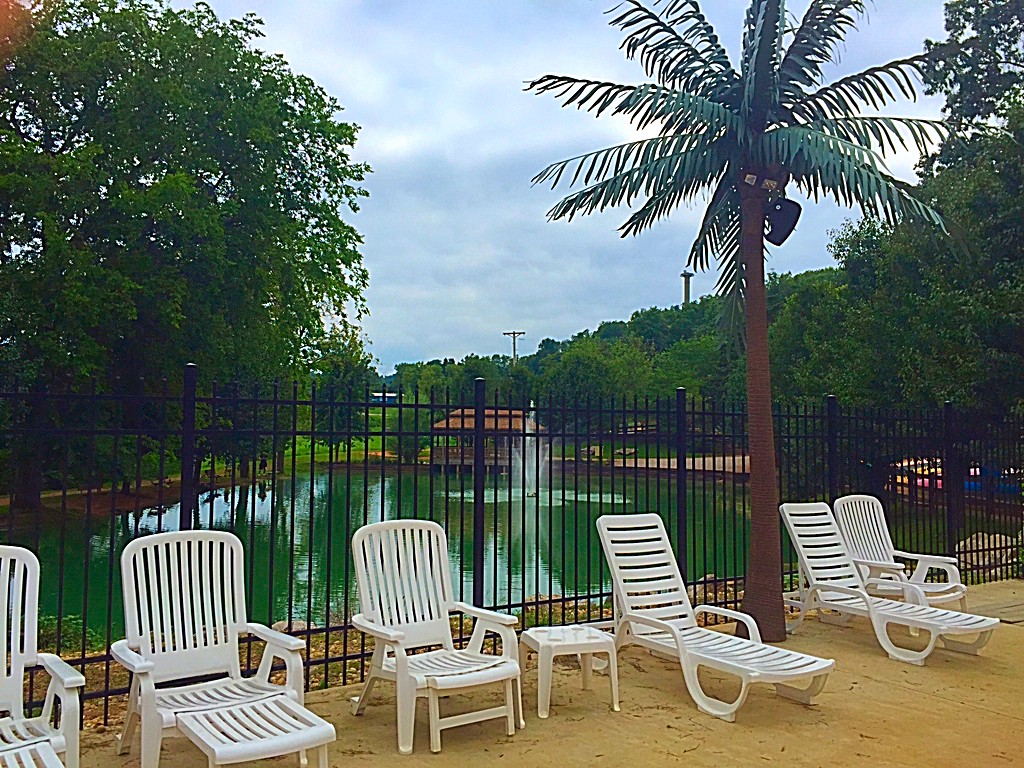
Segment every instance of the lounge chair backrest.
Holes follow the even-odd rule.
[[[696,626],[696,619],[663,522],[656,513],[628,515],[603,515],[596,520],[600,539],[613,579],[617,610],[638,613],[662,620],[683,619],[683,625]]]
[[[836,500],[833,506],[837,522],[850,549],[850,554],[855,558],[877,562],[892,562],[894,546],[888,529],[882,504],[877,498],[867,495],[848,495]]]
[[[353,536],[352,543],[361,612],[373,621],[405,633],[405,646],[413,648],[428,645],[443,645],[449,649],[453,648],[448,610],[454,601],[445,532],[436,522],[421,520],[394,520],[364,525]]]
[[[831,584],[863,590],[864,585],[861,575],[853,562],[845,540],[827,503],[817,502],[813,503],[787,503],[781,505],[780,511],[792,542],[797,552],[801,568],[813,585],[824,587]]]
[[[0,658],[5,660],[0,678],[0,710],[8,711],[16,720],[23,717],[23,697],[24,675],[26,667],[33,667],[37,662],[37,620],[39,577],[39,562],[32,552],[16,546],[0,546]]]
[[[154,663],[153,678],[157,682],[221,673],[239,676],[238,637],[246,631],[243,552],[240,540],[231,533],[210,531],[182,531],[149,535],[134,540],[126,546],[121,559],[127,641],[140,655]]]

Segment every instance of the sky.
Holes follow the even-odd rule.
[[[525,331],[518,341],[518,354],[531,354],[543,338],[566,339],[605,320],[627,319],[636,309],[679,305],[682,291],[679,275],[704,210],[682,207],[641,236],[621,239],[617,230],[630,213],[622,207],[566,223],[547,221],[546,213],[569,189],[533,186],[530,179],[549,163],[636,138],[627,122],[561,108],[555,98],[524,93],[524,84],[545,74],[561,74],[626,83],[645,82],[644,70],[620,51],[621,33],[607,24],[611,0],[211,0],[221,18],[254,12],[266,22],[260,49],[282,54],[294,70],[311,77],[343,105],[342,119],[361,126],[353,158],[374,168],[362,186],[370,193],[358,213],[346,217],[365,238],[361,251],[371,279],[366,299],[370,314],[360,322],[383,374],[400,362],[512,353],[507,330]],[[879,0],[848,38],[839,65],[828,70],[828,80],[922,51],[924,38],[943,39],[942,0]],[[859,214],[825,202],[806,205],[797,230],[782,247],[770,249],[768,270],[796,272],[836,265],[828,253],[829,232]],[[735,62],[747,0],[707,0],[701,4]],[[938,98],[921,97],[888,110],[892,114],[937,117],[942,105]],[[913,181],[916,156],[890,159],[889,167],[898,177]],[[693,296],[714,291],[715,275],[712,271],[693,277]],[[788,12],[801,16],[809,0],[790,0]]]

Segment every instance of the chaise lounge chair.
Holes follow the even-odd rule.
[[[810,609],[817,609],[819,621],[844,625],[854,616],[867,616],[870,620],[878,641],[891,658],[921,666],[940,640],[946,649],[976,655],[988,641],[992,631],[1000,622],[996,619],[931,607],[921,587],[906,581],[863,577],[852,556],[828,503],[789,503],[781,505],[780,511],[799,559],[801,583],[798,593],[785,602],[800,611],[797,619],[787,625],[787,629],[794,632]],[[928,643],[922,650],[897,646],[888,633],[889,625],[902,625],[910,629],[929,633]],[[900,602],[870,595],[868,590],[875,588],[889,589],[899,587],[906,601]],[[964,636],[973,638],[969,640],[954,639]]]
[[[849,495],[837,499],[833,506],[837,523],[863,578],[878,578],[883,580],[877,588],[870,590],[875,596],[902,598],[904,592],[898,587],[886,584],[885,580],[906,581],[917,586],[923,593],[929,605],[939,605],[950,602],[958,602],[962,612],[967,610],[966,598],[967,588],[962,582],[956,559],[951,557],[907,552],[895,549],[890,535],[881,501],[870,495]],[[933,569],[946,573],[946,582],[930,582],[925,580]],[[896,559],[916,561],[916,567],[908,578],[906,565]]]
[[[803,654],[762,643],[756,623],[751,616],[737,611],[705,605],[692,608],[662,520],[656,513],[630,515],[605,515],[598,518],[597,525],[602,547],[610,568],[614,586],[616,645],[636,643],[653,652],[679,661],[688,691],[701,712],[732,722],[736,712],[745,701],[751,683],[773,684],[778,694],[808,705],[823,687],[835,661]],[[698,670],[702,665],[740,678],[740,694],[730,703],[705,693],[698,677]],[[714,614],[743,622],[751,639],[741,638],[698,626],[697,619],[701,614]],[[807,688],[795,688],[792,682],[810,678]]]

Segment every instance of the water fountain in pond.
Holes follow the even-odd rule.
[[[511,487],[513,497],[537,497],[542,489],[547,489],[547,476],[549,460],[549,445],[547,440],[539,439],[536,433],[532,434],[525,434],[512,438]],[[525,426],[536,430],[536,423],[532,410]]]
[[[522,433],[509,437],[510,451],[509,481],[507,488],[488,489],[485,495],[485,504],[509,503],[548,508],[583,502],[615,504],[629,501],[620,493],[580,491],[552,485],[549,481],[552,441],[543,431],[543,427],[539,426],[531,402],[531,410],[524,416]],[[450,496],[469,501],[473,499],[473,491],[469,488],[462,488],[448,492]]]

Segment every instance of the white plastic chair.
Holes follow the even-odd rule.
[[[79,768],[79,689],[85,684],[84,676],[54,654],[37,652],[39,561],[32,552],[16,546],[0,546],[0,658],[6,661],[0,674],[0,710],[8,712],[7,716],[0,718],[0,765],[20,765],[31,751],[37,759],[53,761],[57,755],[63,755],[66,768]],[[26,717],[24,709],[25,671],[39,664],[51,677],[41,714],[36,717]],[[60,726],[54,726],[54,704],[60,702]]]
[[[762,643],[756,622],[748,614],[723,608],[703,605],[692,607],[662,520],[657,514],[605,515],[598,518],[597,523],[601,544],[613,578],[616,645],[636,643],[656,653],[679,661],[687,688],[700,711],[730,722],[747,697],[750,684],[755,682],[773,684],[778,694],[808,705],[823,688],[835,661],[803,654]],[[730,703],[707,694],[699,681],[698,670],[702,665],[739,677],[741,685],[739,696]],[[703,614],[714,614],[741,622],[749,633],[749,640],[698,626],[697,617]],[[809,679],[807,688],[793,687],[794,681]]]
[[[404,755],[413,751],[415,710],[417,697],[428,697],[431,750],[437,753],[441,748],[440,730],[504,716],[508,735],[514,735],[517,722],[524,728],[515,617],[477,608],[453,599],[446,535],[437,523],[420,520],[397,520],[364,525],[353,536],[352,542],[361,613],[351,617],[352,625],[375,639],[371,665],[360,695],[353,699],[353,714],[361,715],[378,679],[396,682],[399,750]],[[504,705],[442,718],[439,711],[439,697],[498,682],[504,685]],[[476,620],[468,646],[463,650],[455,649],[449,616],[457,611]],[[500,637],[501,655],[483,654],[483,644],[488,631]],[[412,653],[432,646],[436,649]]]
[[[194,740],[203,723],[194,721],[200,713],[212,713],[221,723],[220,733],[205,731],[209,743],[228,735],[233,756],[245,760],[268,757],[267,745],[274,747],[269,754],[299,753],[303,766],[311,729],[329,727],[328,739],[333,739],[333,728],[312,715],[298,717],[294,706],[274,706],[285,699],[303,704],[302,640],[246,620],[242,544],[236,536],[227,532],[185,531],[147,535],[128,543],[121,558],[126,638],[111,645],[111,654],[133,674],[124,728],[118,740],[118,754],[128,752],[137,723],[141,720],[141,768],[157,768],[162,738],[179,730]],[[255,676],[241,677],[238,639],[249,633],[267,643]],[[275,658],[284,662],[287,678],[282,686],[269,680]],[[319,750],[320,766],[327,767],[326,747]],[[216,679],[196,683],[188,681],[213,675]]]
[[[855,562],[828,503],[784,503],[779,509],[799,559],[801,582],[798,591],[786,599],[786,604],[800,612],[795,620],[786,624],[789,632],[795,631],[810,610],[817,609],[818,620],[845,626],[853,616],[867,616],[871,622],[877,639],[890,658],[921,666],[940,640],[946,649],[976,655],[989,640],[992,631],[1000,622],[996,619],[931,607],[920,587],[909,582],[873,577],[865,579]],[[919,650],[896,645],[888,633],[889,625],[902,625],[910,629],[930,633],[926,646]],[[906,602],[900,602],[869,594],[869,588],[899,588]],[[953,639],[962,636],[974,637],[970,640]]]
[[[901,598],[903,593],[900,588],[884,584],[885,580],[908,581],[922,591],[929,605],[938,605],[950,602],[958,602],[961,610],[967,611],[966,594],[968,589],[962,582],[956,559],[951,557],[906,552],[895,548],[889,532],[882,504],[877,498],[867,495],[847,495],[836,500],[833,507],[837,523],[850,549],[850,553],[863,578],[875,578],[883,580],[870,592],[879,596]],[[926,580],[932,569],[944,572],[947,579],[943,582],[930,582]],[[912,574],[908,577],[906,564],[896,558],[917,562]]]

